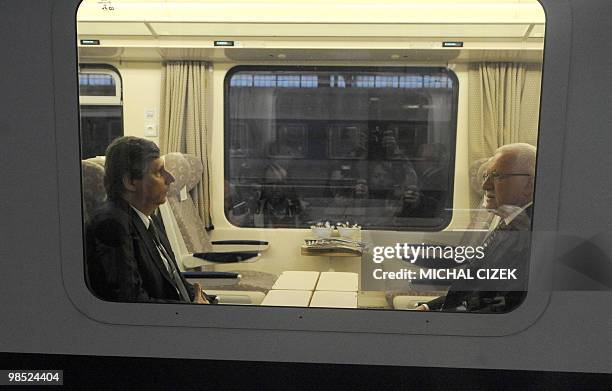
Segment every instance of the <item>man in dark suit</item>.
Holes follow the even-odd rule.
[[[107,201],[96,211],[86,227],[86,271],[89,287],[100,298],[112,301],[147,302],[181,302],[208,303],[209,299],[197,283],[192,285],[185,280],[180,273],[169,243],[163,231],[151,217],[159,206],[165,202],[168,187],[174,180],[172,174],[166,170],[158,148],[152,141],[134,137],[122,137],[113,141],[106,151],[104,186],[107,194]]]
[[[495,213],[500,217],[499,223],[485,239],[483,244],[485,256],[481,259],[476,259],[462,268],[475,278],[479,269],[516,269],[516,279],[457,279],[452,283],[446,296],[440,297],[418,307],[419,310],[465,311],[478,312],[507,312],[517,307],[525,297],[526,289],[530,243],[530,236],[536,155],[536,148],[527,144],[511,144],[498,148],[484,177],[483,187],[488,204],[496,205]]]

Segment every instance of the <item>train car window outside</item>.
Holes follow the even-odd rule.
[[[117,96],[117,86],[112,75],[108,74],[82,73],[79,76],[79,91],[81,96]]]
[[[439,68],[264,68],[243,66],[226,77],[226,139],[231,143],[226,150],[226,214],[233,224],[244,227],[269,227],[300,228],[327,221],[357,224],[367,229],[420,230],[441,230],[450,220],[453,194],[452,177],[454,161],[458,83],[450,70]],[[248,145],[248,149],[237,155],[235,145]]]
[[[81,126],[81,158],[85,159],[103,155],[106,148],[112,140],[123,135],[122,83],[118,73],[108,68],[94,68],[84,67],[78,72]]]
[[[533,37],[529,51],[466,53],[406,49],[402,62],[385,61],[364,44],[355,50],[365,59],[354,62],[349,49],[329,49],[324,39],[314,35],[308,62],[300,63],[301,49],[289,51],[287,63],[271,48],[194,52],[197,60],[162,60],[159,47],[121,52],[120,73],[111,66],[87,63],[98,59],[88,47],[78,72],[86,284],[91,292],[102,300],[124,302],[207,303],[336,308],[419,309],[458,312],[509,312],[520,305],[527,292],[538,128],[543,38]],[[200,76],[174,90],[171,82],[175,65]],[[390,27],[384,38],[402,47]],[[177,45],[179,38],[154,45]],[[129,137],[124,135],[124,103]],[[446,58],[442,62],[428,56],[435,54]],[[124,102],[122,76],[127,88]],[[534,26],[544,24],[534,17]]]

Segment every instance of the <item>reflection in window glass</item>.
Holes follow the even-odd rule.
[[[367,129],[358,125],[332,125],[330,128],[329,142],[330,158],[351,158],[362,159],[367,158],[367,152],[368,144],[367,140],[368,134]]]
[[[112,140],[123,135],[123,114],[121,86],[118,73],[107,67],[95,67],[82,65],[82,70],[78,73],[80,103],[81,147],[81,155],[83,159],[104,155],[106,148]]]
[[[226,205],[228,216],[236,217],[232,207],[240,205],[241,217],[231,219],[236,225],[250,227],[306,227],[319,221],[349,221],[371,229],[440,229],[449,222],[452,202],[452,184],[451,177],[454,161],[457,96],[458,84],[449,70],[438,68],[278,68],[242,67],[227,77],[226,140],[230,140],[226,178],[229,183]],[[237,154],[235,146],[249,144],[249,156]],[[244,126],[252,132],[252,140],[248,141]]]
[[[508,312],[517,307],[525,296],[529,260],[543,41],[540,37],[486,38],[486,45],[466,56],[464,51],[437,47],[417,49],[424,41],[396,35],[396,26],[351,26],[355,13],[337,15],[339,32],[360,31],[344,45],[340,42],[348,35],[295,37],[302,28],[276,23],[275,40],[240,32],[244,45],[204,51],[208,37],[179,35],[166,39],[138,37],[143,46],[105,59],[123,69],[128,93],[123,103],[122,79],[114,67],[79,64],[83,201],[87,282],[93,293],[103,300],[147,302],[213,302],[197,292],[192,281],[182,281],[179,271],[230,271],[237,280],[211,278],[201,282],[205,292],[239,300],[239,304],[392,309],[424,309],[457,312]],[[122,141],[145,150],[99,157],[113,139],[123,133],[122,106],[125,102],[131,137]],[[461,20],[466,13],[435,8],[427,19]],[[163,21],[180,30],[186,14],[172,21],[173,5],[164,1]],[[458,37],[470,34],[469,24],[451,23],[443,29]],[[177,141],[164,156],[145,138]],[[213,245],[203,226],[216,225],[215,240],[232,239],[232,247]],[[174,75],[204,73],[201,82],[173,84]],[[198,123],[174,133],[162,113],[173,121]],[[302,288],[299,302],[281,300],[285,291]],[[85,62],[98,61],[107,55],[90,46]],[[544,13],[532,16],[533,31],[544,31]],[[340,225],[335,229],[315,226],[324,222],[358,224],[362,229]],[[530,11],[521,0],[515,13],[523,22]],[[248,242],[245,248],[235,243],[238,238],[265,240],[270,244]],[[99,28],[111,35],[117,25],[100,21]],[[193,141],[210,154],[195,154],[186,140]],[[214,28],[243,30],[239,21]],[[281,64],[286,57],[288,66],[249,66],[244,63]],[[496,18],[497,7],[477,11]],[[219,16],[224,8],[230,21],[236,10],[220,6]],[[105,170],[115,185],[105,190]],[[196,253],[211,263],[203,264],[191,256]],[[276,6],[261,2],[262,13]],[[177,103],[188,111],[169,109]],[[216,114],[224,112],[221,129]],[[218,164],[219,153],[224,153],[224,164]],[[147,161],[133,161],[135,156],[147,157]],[[224,77],[224,89],[215,88]],[[210,202],[219,199],[223,191],[224,203]],[[410,67],[396,64],[431,64]],[[372,47],[370,37],[381,45]],[[431,65],[445,63],[450,69]],[[174,93],[185,97],[184,105]],[[163,51],[164,61],[155,61]],[[458,102],[460,80],[462,102]]]
[[[235,157],[243,157],[247,156],[249,149],[250,137],[250,133],[246,123],[236,122],[233,125],[233,129],[231,133],[230,147],[229,150],[230,156]]]
[[[83,96],[112,96],[116,95],[116,85],[113,76],[109,74],[85,73],[81,73],[79,76],[79,93]]]
[[[106,148],[112,140],[123,135],[123,129],[122,106],[105,106],[81,105],[81,125],[82,145],[81,150],[83,159],[104,155]]]
[[[269,146],[269,156],[273,157],[300,158],[306,156],[307,143],[306,128],[302,123],[292,124],[291,123],[285,124],[279,123],[276,128],[276,137]]]

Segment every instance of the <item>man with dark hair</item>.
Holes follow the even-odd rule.
[[[109,146],[106,151],[104,184],[108,199],[94,214],[86,229],[86,246],[87,250],[86,269],[90,289],[100,298],[113,301],[160,302],[184,302],[207,303],[212,302],[197,283],[192,285],[185,280],[180,273],[167,238],[151,217],[159,205],[165,203],[168,187],[174,180],[172,174],[166,170],[158,148],[153,142],[140,138],[127,136],[116,139]]]

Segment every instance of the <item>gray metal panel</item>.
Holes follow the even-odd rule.
[[[0,257],[2,264],[0,306],[4,312],[0,327],[1,351],[308,362],[317,362],[612,372],[608,357],[610,353],[612,295],[607,291],[554,292],[546,309],[546,290],[535,298],[531,290],[528,302],[509,315],[446,314],[259,308],[234,308],[102,303],[91,296],[83,284],[82,255],[75,33],[75,1],[29,1],[0,2],[0,31],[6,43],[0,88],[3,92],[0,105],[3,149],[0,159],[4,172]],[[535,229],[557,232],[557,215],[561,224],[559,230],[581,238],[605,234],[612,213],[600,195],[611,193],[612,179],[605,175],[610,162],[608,143],[612,140],[612,111],[605,106],[612,61],[606,40],[611,22],[601,20],[612,8],[605,0],[576,1],[571,16],[568,2],[546,0],[547,34],[536,199]],[[554,236],[538,233],[532,272],[542,286],[551,269]],[[571,46],[575,49],[571,57],[570,85],[567,81]],[[169,324],[177,327],[128,325],[130,324]],[[510,334],[502,337],[482,336]]]
[[[596,0],[587,2],[576,1],[572,10],[575,25],[580,27],[575,29],[572,45],[572,68],[566,125],[567,129],[564,148],[563,179],[563,190],[560,195],[559,222],[559,234],[564,238],[559,249],[560,258],[556,270],[556,287],[560,290],[604,290],[608,292],[600,292],[600,303],[610,299],[612,283],[612,230],[612,214],[610,208],[612,154],[611,141],[612,111],[610,107],[610,97],[612,90],[612,58],[610,54],[612,22],[608,16],[610,4],[606,1]]]

